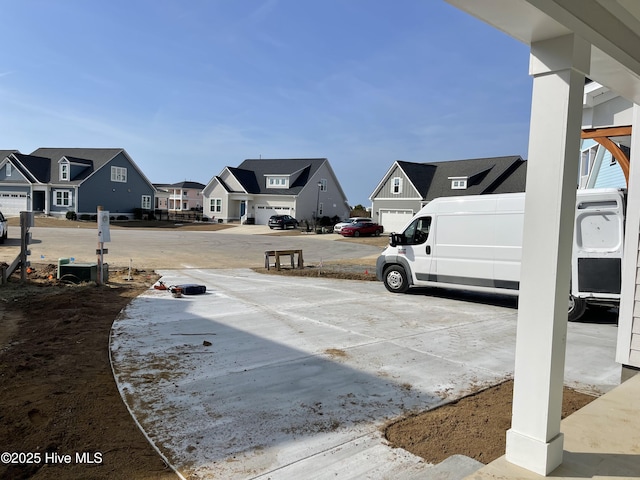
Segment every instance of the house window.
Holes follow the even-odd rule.
[[[451,189],[455,190],[458,189],[466,189],[468,184],[468,177],[448,177],[451,182]]]
[[[222,199],[216,198],[212,198],[210,201],[210,210],[211,212],[220,213],[222,210]]]
[[[596,157],[598,148],[598,144],[593,144],[586,148],[581,151],[580,168],[580,176],[585,177],[589,175],[592,169],[595,162]]]
[[[61,164],[60,165],[60,180],[63,181],[68,181],[69,179],[69,165],[65,163]]]
[[[111,169],[111,181],[114,182],[126,183],[127,181],[127,168],[125,167],[120,167],[112,166]]]
[[[142,195],[141,208],[144,209],[151,209],[151,196],[147,195]]]
[[[398,194],[402,193],[402,178],[400,177],[394,177],[392,180],[392,193],[394,194]]]
[[[326,192],[327,190],[327,179],[321,179],[319,183],[321,184],[320,189],[322,192]]]
[[[6,176],[9,177],[12,175],[12,165],[9,163],[7,163],[6,166]]]
[[[323,203],[321,202],[319,203],[318,212],[318,216],[324,215],[323,214]]]
[[[55,206],[66,207],[71,207],[71,192],[67,190],[54,190],[54,202]]]
[[[267,187],[270,188],[287,188],[288,184],[288,180],[287,177],[268,177],[267,180]]]

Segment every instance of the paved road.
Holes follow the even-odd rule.
[[[309,264],[378,255],[382,248],[344,240],[336,234],[287,236],[276,231],[272,232],[265,226],[242,226],[214,232],[196,232],[171,229],[155,230],[111,229],[111,243],[104,244],[109,252],[104,259],[112,267],[127,267],[131,261],[134,267],[149,269],[258,267],[264,265],[264,251],[276,249],[303,249],[305,262]],[[44,262],[56,264],[59,258],[75,258],[75,262],[92,262],[96,260],[95,252],[98,244],[96,230],[79,228],[47,228],[37,227],[31,229],[33,240],[31,246],[31,262]],[[19,231],[17,226],[12,231],[12,235],[0,249],[0,260],[9,263],[19,254],[19,239],[13,237],[13,232]]]
[[[248,269],[190,269],[161,271],[168,284],[197,283],[207,285],[208,295],[178,298],[154,289],[133,301],[113,327],[112,352],[117,381],[131,408],[151,438],[179,469],[198,478],[253,479],[379,479],[456,478],[429,476],[432,467],[406,452],[386,447],[379,429],[388,420],[408,411],[425,409],[459,396],[475,385],[492,384],[513,374],[516,310],[510,301],[486,303],[486,297],[423,289],[406,295],[389,294],[380,283],[260,275]],[[584,389],[606,391],[618,383],[619,367],[613,360],[616,337],[615,323],[569,323],[566,382]]]

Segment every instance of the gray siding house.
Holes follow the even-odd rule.
[[[526,162],[519,156],[499,157],[425,163],[418,163],[399,161],[394,162],[370,196],[372,203],[372,217],[389,232],[399,231],[414,214],[430,201],[439,197],[482,194],[523,192],[525,188],[526,172]]]
[[[215,221],[266,224],[270,216],[276,214],[285,214],[293,216],[299,221],[312,221],[315,216],[322,217],[326,216],[344,218],[348,216],[349,210],[347,199],[327,159],[323,158],[301,159],[247,159],[237,167],[225,167],[220,174],[212,178],[203,191],[204,215]]]
[[[65,216],[69,210],[79,214],[95,214],[99,205],[112,214],[131,217],[136,209],[153,210],[155,189],[129,156],[123,149],[75,148],[40,148],[28,155],[15,151],[0,151],[0,209],[7,216],[18,215],[20,211],[32,211],[54,216]]]

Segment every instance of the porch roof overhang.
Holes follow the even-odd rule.
[[[591,79],[607,87],[636,104],[640,104],[640,13],[640,3],[635,0],[582,0],[578,2],[571,0],[445,0],[450,4],[470,14],[528,45],[574,33],[592,45],[590,71],[585,73]]]

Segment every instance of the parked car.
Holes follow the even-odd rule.
[[[371,221],[363,222],[361,221],[342,227],[340,234],[345,237],[349,236],[358,237],[362,235],[373,235],[378,236],[383,233],[384,229],[383,226]]]
[[[0,211],[0,243],[4,243],[8,236],[8,223],[6,219],[2,213]]]
[[[271,229],[277,228],[286,229],[290,227],[296,228],[299,223],[296,219],[288,215],[274,215],[269,218],[268,224]]]
[[[367,217],[351,217],[335,224],[333,228],[333,232],[336,233],[340,234],[343,227],[350,225],[356,222],[372,222],[372,219]]]

